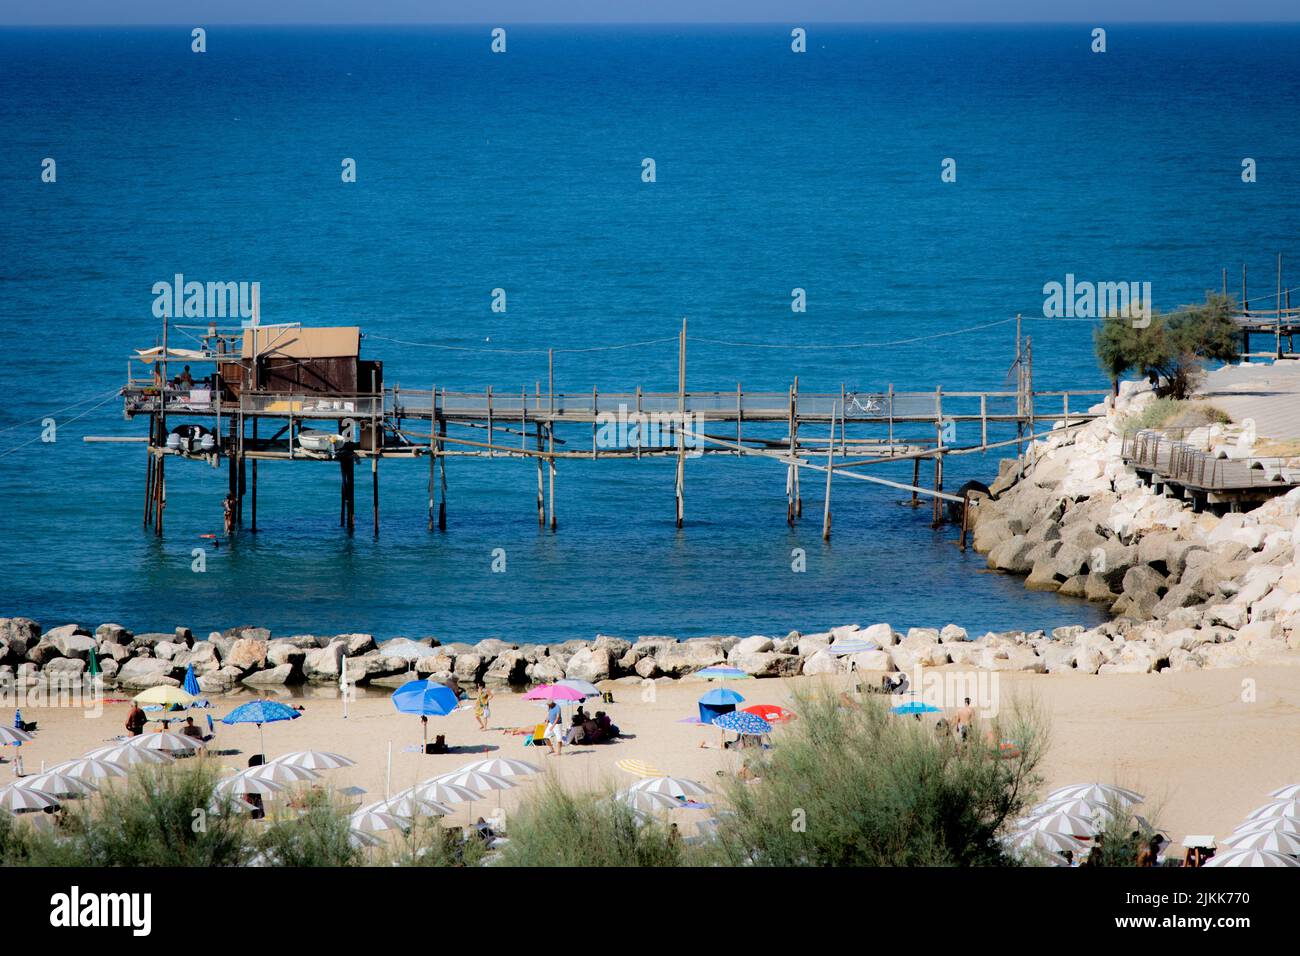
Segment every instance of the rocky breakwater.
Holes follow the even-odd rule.
[[[1101,626],[1062,635],[1049,643],[1029,641],[1048,671],[1078,670],[1090,673],[1141,672],[1242,666],[1257,662],[1300,664],[1300,488],[1244,512],[1194,513],[1189,502],[1153,491],[1120,458],[1124,423],[1155,398],[1147,387],[1127,382],[1114,402],[1095,408],[1106,416],[1067,431],[1058,427],[1019,459],[1005,461],[989,498],[977,503],[972,544],[992,569],[1025,576],[1025,586],[1106,604],[1115,618]],[[1219,442],[1240,455],[1242,438],[1231,427],[1211,426],[1188,438],[1213,449]]]

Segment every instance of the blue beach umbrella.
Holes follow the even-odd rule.
[[[770,733],[772,725],[755,714],[745,711],[733,711],[717,717],[712,723],[724,730],[728,730],[739,734],[756,736]]]
[[[229,725],[241,723],[255,723],[258,728],[263,760],[265,763],[265,751],[262,727],[263,723],[296,719],[301,716],[299,711],[280,702],[271,700],[257,700],[242,705],[221,719],[223,723]]]
[[[201,689],[198,683],[193,668],[193,664],[188,664],[183,683],[183,689],[188,693],[196,697],[201,694]]]
[[[910,702],[890,708],[890,713],[898,715],[911,715],[942,712],[940,708],[918,701],[910,701]]]
[[[711,680],[745,679],[751,676],[746,672],[737,668],[718,665],[705,668],[695,673],[696,676]]]
[[[706,693],[698,700],[699,718],[701,722],[706,724],[711,723],[719,716],[730,711],[734,711],[739,703],[744,701],[744,697],[734,691],[723,688],[717,688]]]
[[[390,695],[397,712],[418,715],[422,717],[448,715],[457,709],[459,701],[454,691],[448,686],[429,680],[414,680],[403,685]],[[427,721],[422,721],[424,744],[423,750],[427,752]]]

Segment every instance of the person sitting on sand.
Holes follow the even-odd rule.
[[[618,737],[620,734],[619,728],[611,722],[609,717],[602,711],[598,711],[595,716],[595,723],[598,730],[598,739],[603,740],[611,740]]]
[[[193,717],[187,717],[184,726],[180,729],[180,733],[185,736],[201,741],[205,740],[202,730],[194,723]]]

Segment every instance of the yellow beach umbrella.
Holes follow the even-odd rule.
[[[185,707],[192,705],[197,698],[180,688],[166,685],[160,685],[148,689],[136,695],[133,699],[136,703],[145,704],[156,704],[166,706],[179,705]]]
[[[663,772],[644,761],[629,758],[621,760],[616,763],[617,767],[631,774],[644,778],[664,777]]]

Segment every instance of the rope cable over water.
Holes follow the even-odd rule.
[[[112,394],[74,416],[61,423],[56,423],[56,427],[63,427],[76,421],[114,400],[118,396],[119,390],[114,389]],[[0,459],[16,452],[30,445],[42,440],[43,436],[39,435],[29,440],[0,452]],[[42,418],[51,417],[47,415]]]

